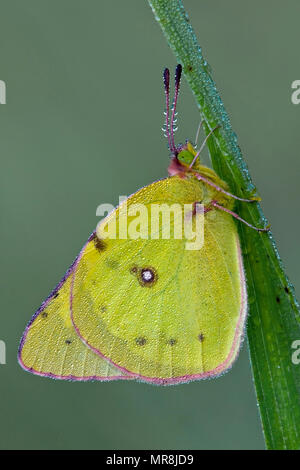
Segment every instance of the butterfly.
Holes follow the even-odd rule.
[[[190,142],[176,147],[174,140],[176,108],[182,71],[180,63],[175,70],[175,93],[172,107],[170,107],[170,71],[164,69],[164,86],[166,101],[166,120],[164,128],[171,154],[168,177],[144,187],[125,200],[98,225],[63,278],[31,319],[21,339],[18,356],[20,365],[26,370],[38,375],[67,380],[137,380],[160,385],[174,384],[218,376],[230,368],[238,354],[247,317],[247,292],[243,262],[235,218],[262,233],[269,228],[255,228],[233,211],[235,199],[251,204],[260,198],[242,199],[230,193],[228,185],[211,169],[201,163],[200,154],[208,138],[212,138],[219,128],[211,129],[198,152]],[[182,222],[188,221],[191,232],[198,235],[198,220],[202,220],[202,244],[186,249],[190,239],[179,224],[179,236],[175,237],[179,218]],[[169,210],[163,222],[163,213],[159,214],[158,221],[149,237],[149,223],[156,209],[177,207],[177,212]],[[161,236],[172,231],[173,236]]]

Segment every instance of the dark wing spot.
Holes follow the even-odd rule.
[[[130,268],[130,273],[132,274],[136,274],[138,271],[138,267],[136,266],[134,266]]]
[[[67,339],[66,341],[65,339],[65,344],[68,345],[69,345],[73,342],[71,340]]]
[[[279,303],[280,303],[280,299],[278,295],[276,298],[276,302]]]
[[[141,271],[141,280],[145,283],[151,283],[154,281],[155,275],[154,271],[150,268],[143,268]]]
[[[204,340],[204,336],[201,332],[198,336],[199,341],[202,342]]]
[[[53,296],[53,298],[57,298],[59,295],[59,294],[57,291]]]
[[[177,340],[172,338],[169,340],[168,340],[167,344],[171,345],[169,346],[174,346],[177,342]]]
[[[288,287],[285,287],[284,289],[287,294],[289,293],[289,291]]]
[[[96,248],[99,252],[101,252],[105,250],[107,246],[105,242],[104,241],[100,239],[95,235],[94,240],[94,244]]]
[[[45,311],[40,315],[44,318],[47,318],[48,317],[48,313]]]
[[[146,287],[150,287],[154,285],[157,281],[158,277],[156,270],[152,267],[151,266],[142,268],[135,266],[134,266],[130,268],[130,273],[137,276],[137,278],[141,286]]]
[[[146,338],[142,337],[138,337],[137,339],[136,337],[136,341],[135,339],[137,345],[140,346],[144,346],[147,342]]]

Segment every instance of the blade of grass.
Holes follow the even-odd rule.
[[[272,234],[259,233],[238,223],[244,257],[247,279],[249,303],[249,316],[247,328],[248,340],[253,374],[267,448],[272,449],[300,449],[300,366],[292,363],[293,342],[300,339],[300,320],[299,305],[295,298],[293,287],[286,277]],[[181,0],[148,0],[156,19],[160,25],[178,61],[182,64],[184,73],[197,101],[200,113],[207,123],[206,132],[218,125],[222,126],[208,144],[214,169],[230,186],[232,191],[240,197],[248,197],[256,191],[237,142],[237,137],[233,131],[227,114],[209,70]],[[238,203],[236,209],[241,216],[256,226],[264,226],[267,222],[258,203],[249,204]]]

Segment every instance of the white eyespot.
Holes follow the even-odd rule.
[[[152,271],[148,270],[144,270],[142,273],[142,280],[145,282],[149,282],[153,280],[154,279],[154,275]]]

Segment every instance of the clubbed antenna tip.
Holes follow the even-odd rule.
[[[175,90],[173,103],[172,108],[171,119],[170,116],[170,72],[168,68],[164,68],[163,76],[164,86],[166,98],[166,109],[165,113],[166,117],[164,129],[166,138],[167,137],[170,150],[173,154],[176,152],[175,141],[174,143],[175,122],[176,108],[179,91],[182,72],[182,68],[181,64],[177,64],[175,72]]]
[[[183,65],[179,64],[176,66],[175,75],[175,86],[178,90],[180,86],[180,82],[182,73],[182,66]]]
[[[179,93],[180,83],[182,72],[182,68],[181,64],[176,65],[175,74],[175,90],[173,104],[172,109],[172,113],[170,123],[170,134],[171,148],[174,153],[175,153],[176,149],[174,138],[174,132],[175,132],[177,128],[175,128],[175,121],[177,102]]]
[[[170,132],[169,118],[170,110],[170,97],[169,92],[170,86],[170,73],[168,68],[165,68],[163,74],[164,88],[165,90],[166,102],[165,117],[166,115],[165,122],[164,131],[166,136],[168,140],[168,144],[171,152],[172,150]]]
[[[166,93],[169,93],[170,76],[170,73],[168,68],[165,68],[163,73],[163,77],[165,90]]]

